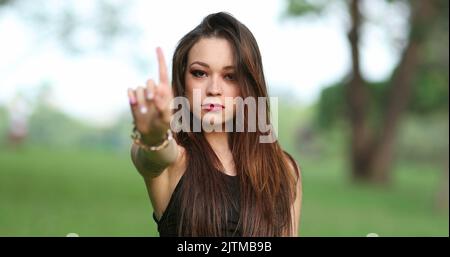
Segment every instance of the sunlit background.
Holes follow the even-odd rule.
[[[157,78],[156,47],[161,45],[169,65],[178,40],[197,25],[209,13],[228,11],[252,31],[259,44],[270,95],[278,97],[279,139],[284,149],[293,155],[301,167],[303,178],[303,202],[300,229],[300,236],[365,236],[372,233],[382,236],[449,236],[448,108],[449,68],[448,35],[449,3],[445,0],[361,0],[197,1],[118,1],[0,0],[0,236],[65,236],[70,233],[86,236],[157,236],[151,205],[142,179],[132,165],[129,153],[131,122],[126,89],[143,84],[147,78]]]

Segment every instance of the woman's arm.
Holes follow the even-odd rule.
[[[293,176],[296,178],[296,192],[294,201],[291,207],[292,226],[291,231],[292,229],[292,236],[299,236],[299,229],[301,213],[302,197],[302,179],[301,170],[299,166],[295,160],[290,154],[285,151],[284,151],[286,158],[287,163],[289,163],[289,166]]]
[[[297,182],[296,191],[297,191],[296,196],[293,207],[293,218],[294,216],[293,225],[294,226],[293,231],[294,232],[293,236],[299,236],[299,231],[300,219],[302,200],[302,182],[300,178],[299,178]]]
[[[138,145],[133,143],[131,149],[131,157],[134,165],[141,175],[145,178],[154,178],[159,176],[162,172],[176,161],[179,153],[179,147],[176,143],[175,140],[171,140],[167,146],[167,147],[158,151],[148,151]]]
[[[140,134],[140,139],[132,143],[131,152],[131,156],[133,163],[141,175],[145,178],[153,178],[158,176],[170,165],[174,163],[178,155],[179,147],[173,138],[169,139],[167,132],[170,127],[170,123],[172,112],[170,105],[173,95],[168,76],[167,69],[162,50],[158,47],[157,52],[159,67],[159,77],[160,81],[158,85],[152,79],[148,79],[145,87],[140,86],[135,89],[128,89],[128,96],[135,126],[135,132]],[[150,146],[157,146],[162,144],[166,139],[170,142],[161,149],[150,149]]]
[[[129,89],[128,94],[132,113],[136,131],[140,133],[140,139],[132,144],[131,149],[131,158],[134,165],[138,171],[143,177],[154,212],[159,218],[167,206],[177,181],[180,176],[179,171],[183,170],[184,158],[184,151],[183,147],[179,146],[175,140],[166,138],[170,123],[172,112],[170,105],[173,95],[169,80],[165,62],[162,51],[158,47],[157,52],[159,67],[159,77],[160,81],[158,85],[152,80],[148,80],[145,87],[140,86],[136,89]],[[166,145],[160,149],[157,148],[152,150],[151,146],[159,146]],[[166,139],[169,140],[169,144],[164,143]]]

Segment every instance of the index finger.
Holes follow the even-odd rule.
[[[164,84],[168,85],[169,80],[168,77],[166,64],[164,56],[161,48],[159,47],[157,47],[157,55],[159,66],[159,74],[160,84]]]

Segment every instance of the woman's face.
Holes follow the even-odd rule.
[[[216,125],[223,124],[233,118],[235,113],[235,109],[234,98],[240,96],[240,88],[236,81],[233,52],[233,48],[226,39],[218,38],[202,38],[189,51],[185,76],[185,81],[187,97],[194,114],[203,121]],[[199,113],[201,117],[195,111],[194,107],[198,107],[201,111]],[[196,98],[193,94],[197,94]],[[194,101],[197,99],[201,101]]]

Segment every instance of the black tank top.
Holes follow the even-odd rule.
[[[166,209],[162,215],[159,221],[157,219],[153,211],[153,218],[157,225],[158,231],[161,237],[173,237],[178,236],[177,230],[181,217],[180,210],[181,200],[180,189],[182,184],[184,180],[184,174],[180,179],[173,192]],[[241,231],[238,227],[239,215],[240,217],[239,210],[240,197],[239,188],[239,181],[238,176],[231,176],[224,173],[220,173],[226,177],[225,180],[230,189],[232,199],[235,204],[236,208],[232,208],[229,210],[228,219],[227,230],[223,231],[225,236],[241,236]]]

